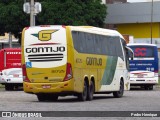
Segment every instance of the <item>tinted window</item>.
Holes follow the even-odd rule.
[[[79,32],[78,33],[78,44],[79,42],[78,46],[80,47],[80,51],[78,52],[82,52],[85,53],[87,51],[87,47],[86,38],[87,37],[85,33]]]
[[[72,35],[74,46],[74,47],[77,51],[81,53],[96,54],[107,55],[114,56],[118,56],[122,58],[123,60],[122,46],[121,48],[120,38],[117,36],[107,36],[95,34],[88,33],[82,32],[72,31]]]
[[[102,45],[103,43],[102,42],[103,38],[99,35],[95,35],[95,53],[100,54],[105,54],[101,51],[103,50],[105,49],[102,49]]]
[[[74,44],[74,48],[79,52],[80,52],[80,48],[81,44],[79,43],[81,43],[78,36],[78,32],[74,31],[72,31],[72,36]]]
[[[95,40],[95,35],[94,34],[84,33],[86,36],[85,40],[86,38],[86,44],[87,42],[86,47],[86,51],[89,53],[94,54],[95,52],[95,45],[94,47],[95,43],[94,44]]]

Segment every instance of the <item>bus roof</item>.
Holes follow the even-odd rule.
[[[80,31],[93,33],[98,34],[102,34],[112,36],[118,36],[124,39],[123,37],[118,31],[109,29],[102,28],[90,26],[69,26],[71,29],[72,30]]]
[[[0,50],[1,51],[10,51],[17,50],[21,50],[21,48],[4,48]]]
[[[126,45],[129,46],[138,46],[136,45],[141,46],[158,46],[154,44],[144,43],[130,43]]]
[[[72,26],[58,25],[40,25],[38,26],[26,27],[26,29],[30,28],[45,27],[63,27],[67,28],[68,27],[72,30],[80,31],[92,33],[99,34],[107,35],[112,36],[120,36],[118,37],[125,39],[123,37],[118,31],[109,29],[102,28],[90,26]]]

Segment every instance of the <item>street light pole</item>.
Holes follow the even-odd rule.
[[[26,2],[27,0],[24,0],[23,9],[24,12],[28,14],[30,14],[30,26],[35,26],[36,22],[35,24],[35,16],[42,11],[42,8],[40,3],[39,2],[35,2],[35,0],[29,0],[31,2]]]
[[[9,34],[9,48],[12,48],[12,35],[10,31]]]
[[[153,24],[152,26],[153,20],[153,0],[152,0],[151,7],[151,45],[152,43],[152,34]]]
[[[35,20],[34,16],[35,18],[34,13],[34,0],[30,0],[30,26],[35,26],[35,21],[33,20]]]

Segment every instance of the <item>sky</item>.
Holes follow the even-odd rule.
[[[127,2],[151,2],[152,0],[127,0]],[[154,1],[160,1],[160,0],[153,0]]]

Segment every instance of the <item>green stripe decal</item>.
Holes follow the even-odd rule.
[[[118,57],[112,56],[108,56],[105,70],[103,76],[102,80],[101,85],[110,85],[112,83],[116,68],[117,64]]]

